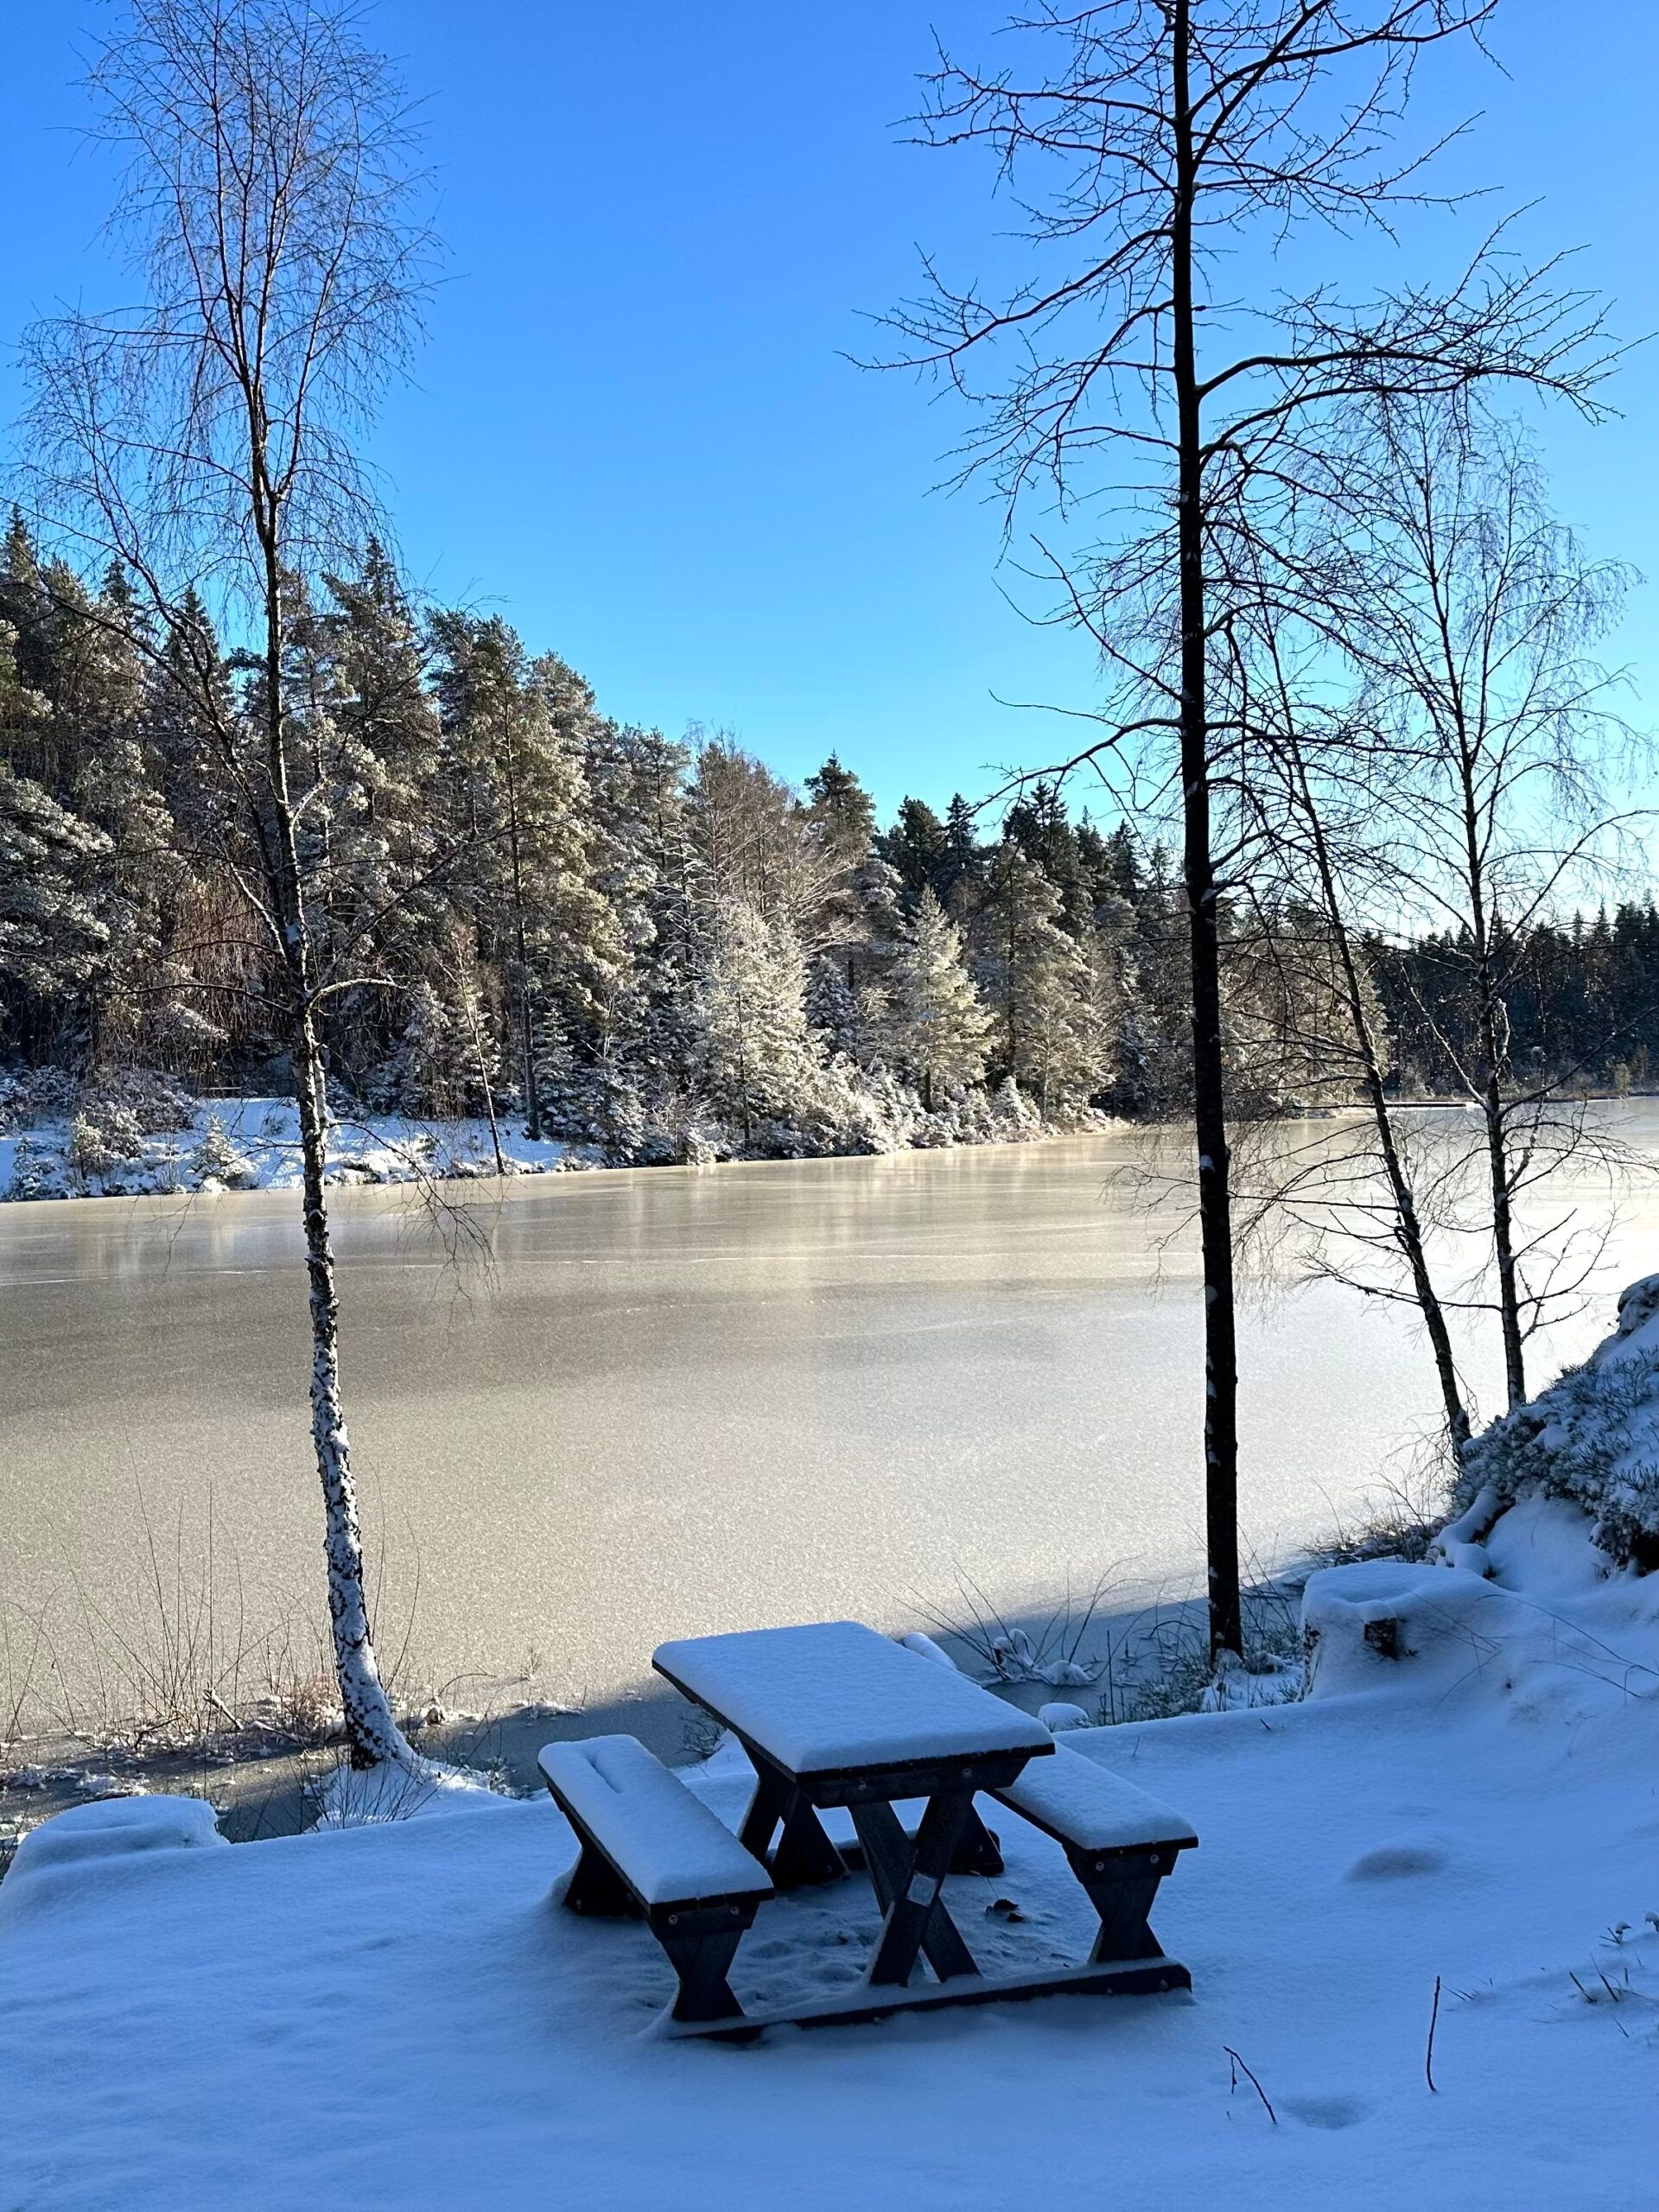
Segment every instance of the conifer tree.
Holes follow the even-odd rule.
[[[818,1066],[805,1012],[806,968],[798,942],[782,916],[769,921],[741,899],[723,902],[714,917],[710,959],[699,998],[702,1084],[714,1104],[740,1128],[746,1149],[753,1146],[760,1123],[799,1116],[810,1107]]]
[[[931,889],[925,889],[914,918],[904,926],[899,944],[887,981],[887,1037],[895,1065],[918,1083],[924,1109],[932,1111],[937,1087],[952,1088],[976,1082],[983,1073],[991,1017],[979,999],[964,963],[962,934],[945,915]]]

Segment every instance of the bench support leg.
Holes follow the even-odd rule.
[[[721,1908],[718,1912],[690,1910],[666,1917],[653,1916],[650,1924],[675,1969],[680,1985],[671,2014],[677,2022],[698,2023],[741,2018],[743,2011],[727,1978],[742,1935],[753,1923],[754,1908]]]
[[[758,1779],[755,1793],[740,1833],[740,1840],[751,1854],[770,1866],[777,1889],[783,1890],[817,1885],[844,1878],[845,1865],[810,1803],[786,1777],[756,1760]],[[775,1853],[768,1862],[772,1837],[781,1820],[783,1831]]]
[[[971,1805],[952,1858],[950,1871],[955,1873],[970,1873],[990,1877],[1001,1876],[1006,1870],[998,1840]]]
[[[567,1910],[589,1916],[638,1916],[639,1908],[611,1866],[584,1840],[578,1860],[565,1890],[563,1901]]]
[[[1096,1910],[1101,1923],[1090,1956],[1091,1962],[1100,1963],[1160,1955],[1160,1948],[1149,1926],[1149,1914],[1162,1878],[1160,1872],[1130,1871],[1109,1854],[1095,1854],[1067,1846],[1067,1856],[1073,1871]]]

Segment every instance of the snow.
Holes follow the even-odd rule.
[[[68,1155],[72,1128],[67,1120],[43,1121],[25,1130],[0,1135],[0,1199],[165,1194],[226,1190],[297,1189],[302,1179],[297,1108],[291,1097],[211,1097],[192,1101],[188,1121],[143,1136],[138,1153],[100,1175],[78,1175]],[[477,1117],[439,1123],[396,1115],[346,1116],[330,1123],[327,1178],[335,1184],[404,1184],[422,1179],[481,1178],[496,1173],[494,1149],[488,1121]],[[552,1140],[531,1142],[509,1116],[499,1122],[500,1147],[509,1173],[537,1173],[592,1164],[583,1148]]]
[[[1091,1717],[1085,1709],[1068,1701],[1051,1701],[1039,1706],[1037,1716],[1041,1724],[1052,1733],[1060,1733],[1093,1726]]]
[[[795,1776],[1021,1750],[1048,1751],[1052,1741],[1041,1723],[950,1670],[854,1621],[738,1632],[664,1643],[652,1657],[657,1669]]]
[[[8,1911],[28,1910],[49,1904],[61,1877],[67,1875],[84,1885],[89,1867],[147,1852],[229,1847],[218,1831],[213,1808],[203,1800],[168,1796],[123,1796],[68,1808],[23,1836],[15,1854],[3,1894]]]
[[[1162,1888],[1153,1924],[1195,1977],[1193,1999],[1058,1999],[767,2037],[748,2050],[671,2043],[653,2032],[673,1975],[643,1926],[568,1916],[552,1903],[575,1847],[553,1804],[476,1796],[445,1815],[211,1850],[163,1843],[52,1870],[51,1822],[0,1886],[0,2202],[69,2212],[175,2212],[179,2206],[535,2207],[556,2198],[601,2212],[714,2212],[766,2202],[802,2212],[1042,2201],[1061,2212],[1221,2201],[1242,2212],[1402,2201],[1427,2212],[1601,2212],[1654,2203],[1650,2101],[1659,1986],[1659,1677],[1592,1671],[1541,1635],[1454,1674],[1431,1653],[1279,1710],[1224,1712],[1071,1736],[1052,1760],[1086,1758],[1180,1807],[1203,1839]],[[1560,1501],[1522,1502],[1482,1589],[1509,1602],[1505,1630],[1547,1618],[1659,1668],[1659,1578],[1599,1575]],[[986,1801],[1008,1865],[999,1878],[952,1878],[946,1896],[976,1954],[991,1970],[1087,1950],[1094,1916],[1056,1846]],[[733,1972],[747,2004],[786,2001],[808,1974],[850,1987],[875,1922],[868,1888],[855,1880],[765,1903]],[[739,1820],[753,1777],[730,1742],[690,1781],[728,1825]],[[1431,2094],[1423,2070],[1435,1978],[1442,1982]],[[1380,1601],[1370,1566],[1352,1586],[1356,1618]],[[1230,2047],[1262,2082],[1276,2122],[1230,2063]]]
[[[549,1783],[607,1853],[620,1860],[635,1892],[647,1905],[772,1894],[772,1883],[764,1867],[738,1842],[729,1829],[635,1738],[620,1734],[545,1746],[539,1763]]]
[[[1009,1788],[997,1794],[1002,1802],[1084,1850],[1108,1851],[1157,1844],[1198,1841],[1193,1826],[1154,1796],[1068,1743],[1058,1745],[1053,1758],[1033,1762]]]

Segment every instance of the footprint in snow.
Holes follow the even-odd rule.
[[[1344,2094],[1280,2098],[1281,2108],[1309,2127],[1324,2130],[1341,2130],[1353,2126],[1364,2119],[1373,2108],[1370,2102],[1362,2098]]]
[[[1379,1846],[1361,1854],[1346,1870],[1346,1879],[1366,1881],[1429,1875],[1444,1871],[1449,1864],[1449,1854],[1440,1846],[1418,1842],[1401,1841]]]

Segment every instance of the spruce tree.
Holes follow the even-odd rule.
[[[713,919],[711,955],[699,997],[702,1082],[713,1105],[740,1134],[743,1149],[753,1149],[763,1122],[795,1121],[811,1108],[819,1066],[805,1013],[806,969],[798,942],[782,917],[769,921],[741,899],[724,902]]]
[[[937,1087],[953,1088],[978,1081],[982,1075],[991,1017],[980,1001],[964,963],[962,934],[947,918],[931,890],[925,889],[913,919],[906,925],[887,982],[887,1039],[895,1066],[917,1082],[925,1109],[932,1111]]]

